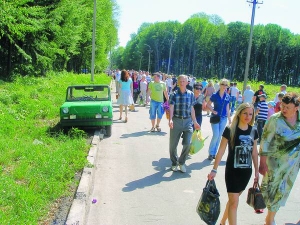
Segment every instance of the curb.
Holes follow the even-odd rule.
[[[87,167],[84,167],[78,187],[76,192],[69,212],[67,218],[65,225],[79,225],[86,224],[86,215],[88,215],[89,210],[91,203],[89,198],[94,178],[95,162],[96,162],[97,150],[99,150],[99,146],[100,142],[103,138],[103,134],[101,134],[99,130],[96,130],[93,138],[91,143],[92,147],[90,149],[88,154],[87,159],[91,166]]]

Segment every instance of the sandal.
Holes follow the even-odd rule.
[[[151,132],[155,132],[155,128],[153,126],[150,131]]]
[[[124,122],[127,123],[128,122],[128,118],[126,117]]]
[[[159,133],[161,130],[161,128],[157,125],[156,124],[156,128]]]
[[[122,117],[119,117],[119,120],[122,120]]]

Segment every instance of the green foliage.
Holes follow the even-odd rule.
[[[142,24],[137,33],[132,35],[124,51],[116,50],[113,55],[114,68],[138,69],[141,57],[141,70],[148,70],[148,51],[149,47],[144,44],[149,45],[152,51],[150,55],[150,72],[161,71],[167,73],[168,61],[170,55],[170,73],[178,74],[191,74],[197,77],[208,78],[221,78],[225,77],[230,80],[236,80],[240,81],[244,80],[245,68],[250,32],[250,25],[239,21],[230,23],[225,25],[223,20],[216,15],[208,15],[204,13],[199,13],[192,16],[182,24],[172,21],[165,22],[147,23]],[[279,84],[283,83],[296,86],[300,84],[300,35],[294,35],[290,31],[275,24],[270,24],[266,25],[254,25],[253,38],[248,78],[252,81],[262,81],[273,84]],[[171,49],[170,43],[171,35],[176,37]],[[142,56],[137,52],[142,52]]]
[[[91,68],[92,18],[93,20],[93,1],[83,0],[68,0],[60,1],[56,0],[48,1],[18,0],[14,1],[0,1],[0,12],[1,16],[0,25],[0,53],[3,60],[0,62],[0,73],[3,78],[8,79],[16,74],[41,76],[52,70],[59,71],[65,70],[80,73],[83,68]],[[95,65],[98,71],[104,71],[108,64],[107,56],[108,52],[117,42],[117,23],[114,15],[118,13],[115,0],[102,0],[97,1],[96,32],[96,60]]]
[[[63,196],[71,196],[70,187],[75,182],[74,177],[76,172],[80,171],[85,165],[88,165],[86,158],[89,147],[86,141],[86,132],[77,128],[73,128],[66,134],[58,127],[59,117],[59,108],[65,99],[66,86],[74,84],[90,84],[90,75],[61,73],[59,74],[51,73],[47,76],[42,78],[36,78],[28,76],[22,77],[14,77],[14,82],[0,82],[0,134],[1,138],[0,145],[1,150],[0,159],[0,200],[0,224],[38,224],[45,219],[48,218],[48,214],[55,202]],[[110,84],[111,78],[103,74],[101,75],[95,75],[95,83]]]

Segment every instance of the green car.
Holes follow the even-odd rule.
[[[104,132],[106,136],[111,136],[112,125],[113,121],[113,110],[110,89],[110,85],[75,85],[67,87],[67,90],[65,103],[60,107],[60,123],[62,127],[93,127],[104,128]]]

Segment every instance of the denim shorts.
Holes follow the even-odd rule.
[[[163,103],[161,102],[159,102],[152,100],[151,99],[149,112],[150,116],[150,120],[152,120],[156,119],[156,114],[158,119],[162,119],[164,111],[163,107]]]

